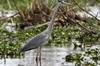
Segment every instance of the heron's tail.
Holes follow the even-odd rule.
[[[25,46],[21,48],[18,52],[20,54],[22,52],[28,51],[36,48],[28,48]]]
[[[23,53],[22,48],[18,51],[19,55],[22,51]]]

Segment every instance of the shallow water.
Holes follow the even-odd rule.
[[[70,54],[69,50],[71,50],[72,49],[67,50],[69,49],[65,47],[52,47],[48,48],[42,48],[42,66],[62,66],[66,65],[65,60],[66,59],[64,59],[66,55]],[[20,65],[27,66],[36,66],[36,61],[35,60],[36,54],[36,50],[31,50],[33,51],[28,51],[25,56],[25,58],[19,59],[6,59],[6,65],[4,65],[4,60],[0,60],[0,64],[2,64],[0,66],[2,65],[3,66],[16,66]],[[72,66],[76,63],[73,63],[67,62],[67,65]]]
[[[75,61],[66,61],[65,58],[67,55],[80,53],[84,54],[85,52],[85,50],[81,50],[81,48],[74,49],[74,45],[72,45],[68,47],[57,47],[53,46],[49,47],[43,47],[42,50],[42,57],[41,55],[42,59],[42,66],[73,66],[77,65],[77,62]],[[20,59],[6,59],[6,64],[4,64],[4,59],[0,60],[0,66],[36,66],[37,64],[36,63],[36,59],[35,61],[36,57],[36,50],[33,50],[29,51],[25,53],[25,57]],[[91,63],[95,63],[94,62],[91,58],[86,56],[86,58],[85,56],[83,62],[82,60],[83,64],[85,62]],[[100,45],[96,45],[94,46],[85,48],[87,49],[88,48],[92,49],[93,48],[99,48],[100,46]],[[98,60],[99,65],[100,63],[100,61]],[[98,64],[97,66],[99,66]]]

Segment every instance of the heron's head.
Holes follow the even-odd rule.
[[[67,3],[62,0],[58,0],[58,2],[60,5],[64,5],[73,6],[69,3]]]

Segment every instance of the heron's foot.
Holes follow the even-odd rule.
[[[39,56],[39,61],[41,61],[40,57]]]
[[[40,66],[41,66],[42,60],[41,62],[41,57],[38,58],[40,59],[38,59],[40,63]]]
[[[39,57],[39,61],[41,61],[41,57]]]
[[[36,62],[38,62],[38,57],[36,57]]]

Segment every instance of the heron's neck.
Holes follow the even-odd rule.
[[[50,33],[51,34],[53,27],[54,22],[56,17],[57,7],[58,9],[59,5],[56,5],[54,9],[54,11],[52,17],[52,18],[49,25],[47,29],[48,33]]]

